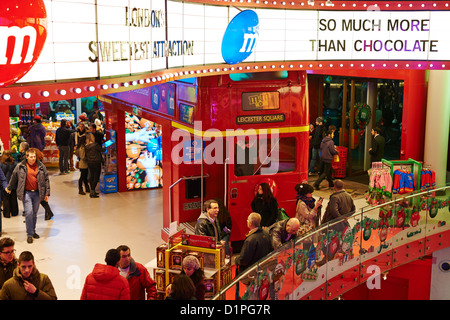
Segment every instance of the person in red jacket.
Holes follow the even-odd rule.
[[[84,285],[81,296],[81,300],[130,300],[130,288],[127,280],[121,276],[117,267],[120,259],[120,255],[118,249],[109,249],[105,259],[106,265],[96,263],[92,272],[87,276]]]
[[[120,254],[120,259],[118,267],[120,273],[128,282],[130,289],[130,294],[131,300],[146,300],[146,292],[147,294],[147,300],[157,300],[157,295],[156,282],[152,279],[148,271],[142,264],[138,263],[131,257],[130,249],[127,245],[122,245],[117,248]]]

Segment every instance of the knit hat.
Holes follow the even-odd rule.
[[[191,255],[187,255],[183,260],[183,267],[186,267],[197,270],[200,268],[200,264],[199,260],[195,257]]]

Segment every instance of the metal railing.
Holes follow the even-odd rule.
[[[394,195],[393,200],[376,206],[368,206],[319,227],[307,234],[290,241],[238,275],[234,280],[220,289],[213,299],[269,300],[334,299],[356,286],[367,281],[374,275],[381,275],[391,269],[414,260],[450,245],[450,186],[423,191],[419,191],[406,195]]]

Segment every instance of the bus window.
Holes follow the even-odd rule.
[[[296,141],[295,137],[283,137],[285,138],[273,139],[259,139],[259,142],[255,139],[248,141],[238,141],[235,146],[235,153],[234,157],[235,161],[235,176],[264,175],[295,171],[296,167]]]
[[[246,111],[275,110],[280,108],[280,96],[279,92],[275,91],[276,92],[246,92],[242,93],[242,111]]]

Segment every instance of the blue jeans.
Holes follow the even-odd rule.
[[[32,237],[35,232],[37,217],[37,213],[39,209],[40,203],[40,197],[38,191],[25,191],[23,201],[23,205],[25,214],[26,232],[28,237]]]
[[[321,149],[317,149],[313,147],[311,152],[312,154],[310,162],[309,169],[308,171],[312,173],[313,171],[314,173],[314,168],[317,163],[317,161],[319,158],[319,150]]]

